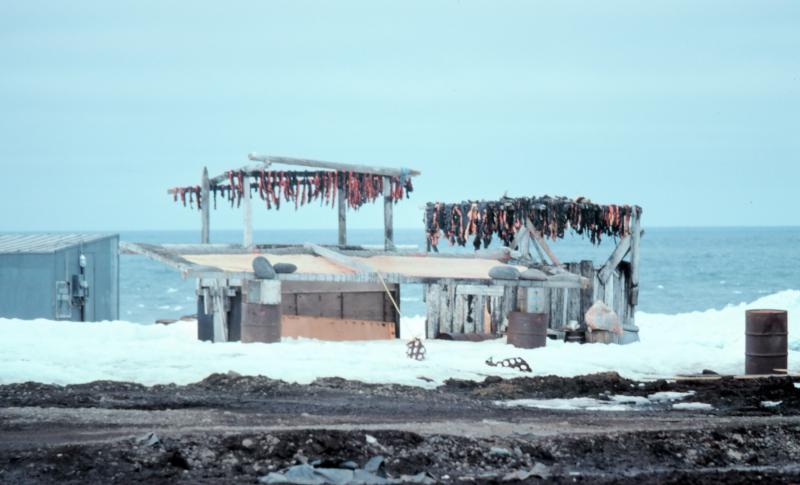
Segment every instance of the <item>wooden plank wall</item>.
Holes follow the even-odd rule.
[[[590,260],[575,263],[566,263],[562,266],[568,271],[590,279],[590,287],[582,289],[491,287],[479,285],[425,284],[424,292],[427,309],[427,338],[434,338],[440,333],[502,333],[506,331],[508,313],[519,309],[535,312],[542,311],[548,314],[550,328],[559,329],[572,320],[584,325],[584,315],[596,300],[602,300],[618,314],[624,328],[634,328],[635,307],[629,300],[631,285],[631,263],[622,261],[605,286],[599,281],[598,271]],[[484,311],[488,313],[489,322],[484,322]]]
[[[474,285],[432,284],[424,286],[424,294],[427,310],[427,338],[434,338],[441,333],[497,333],[504,330],[507,324],[507,314],[516,308],[517,288],[511,287]]]

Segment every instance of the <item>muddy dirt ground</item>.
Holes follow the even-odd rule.
[[[319,468],[360,468],[375,456],[384,458],[379,474],[391,479],[433,483],[525,483],[538,481],[556,483],[800,483],[800,390],[791,378],[633,382],[610,373],[571,378],[537,377],[506,380],[490,377],[483,382],[449,381],[433,390],[395,385],[372,385],[338,379],[321,379],[309,385],[297,385],[262,377],[245,377],[234,374],[214,374],[196,384],[147,387],[130,383],[100,381],[81,385],[59,386],[29,383],[0,386],[0,483],[129,483],[137,480],[159,483],[257,483],[265,476],[303,463]],[[674,409],[672,401],[659,401],[627,411],[554,410],[503,406],[497,402],[515,399],[590,398],[607,401],[618,395],[642,397],[665,391],[694,392],[689,401],[709,404],[711,409]]]

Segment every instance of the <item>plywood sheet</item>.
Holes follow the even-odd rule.
[[[489,279],[488,273],[491,268],[503,264],[494,260],[471,258],[441,258],[433,256],[428,257],[422,256],[375,256],[366,258],[360,257],[354,257],[353,259],[369,265],[379,271],[385,273],[399,273],[407,276],[416,277],[467,279]],[[527,267],[517,266],[520,271],[524,271]]]
[[[290,316],[284,315],[282,319],[282,337],[302,337],[333,341],[366,340],[382,340],[395,338],[395,324],[391,322],[345,319],[339,319],[320,317],[298,316]]]
[[[340,266],[323,258],[308,254],[302,254],[278,255],[266,253],[262,254],[254,253],[250,254],[187,254],[181,256],[192,263],[220,268],[225,271],[236,272],[252,272],[252,260],[257,256],[262,255],[268,259],[273,265],[277,263],[291,263],[298,267],[297,273],[316,274],[351,274],[355,272],[350,269]]]

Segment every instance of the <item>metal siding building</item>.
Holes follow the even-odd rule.
[[[0,235],[0,317],[27,319],[43,318],[57,320],[89,321],[114,320],[119,319],[119,235],[42,234],[29,235]]]

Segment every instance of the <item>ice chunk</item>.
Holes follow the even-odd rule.
[[[711,410],[714,408],[711,404],[699,402],[687,402],[685,403],[676,403],[672,405],[672,408],[676,410]]]

